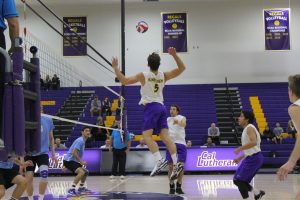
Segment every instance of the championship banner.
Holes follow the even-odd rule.
[[[290,50],[290,9],[264,9],[264,16],[265,38],[265,50]]]
[[[162,13],[162,35],[163,43],[162,41],[163,47],[163,53],[167,53],[169,47],[173,47],[176,48],[177,52],[188,52],[188,46],[187,41],[188,37],[187,30],[187,13]]]
[[[82,40],[77,37],[76,32],[83,39],[87,42],[87,18],[85,17],[63,17],[63,21],[71,27],[73,31],[71,31],[68,27],[64,25],[63,28],[63,37],[64,35],[63,44],[63,56],[80,56],[87,55],[87,46]]]

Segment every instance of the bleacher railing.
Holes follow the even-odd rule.
[[[234,133],[236,141],[237,141],[237,144],[240,144],[240,141],[238,137],[238,126],[239,126],[236,121],[234,111],[233,101],[231,97],[230,90],[229,92],[229,87],[227,77],[225,78],[226,90],[226,98],[227,102],[229,105],[229,109],[231,113],[232,128],[232,132]]]

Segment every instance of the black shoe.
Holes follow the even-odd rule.
[[[184,167],[182,163],[179,162],[173,165],[173,170],[171,174],[170,179],[171,181],[176,180],[181,172],[183,171]]]
[[[175,184],[170,184],[170,187],[169,194],[175,194]]]
[[[170,194],[175,194],[175,189],[174,188],[170,188],[169,193]]]
[[[259,194],[255,195],[254,196],[255,200],[260,200],[265,194],[265,192],[261,190]]]
[[[181,186],[180,188],[176,188],[176,193],[182,195],[180,194],[185,194],[182,189]]]

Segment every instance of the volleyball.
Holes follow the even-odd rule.
[[[142,21],[138,22],[138,23],[136,27],[136,30],[140,33],[145,33],[148,29],[149,27],[147,23],[143,21]]]

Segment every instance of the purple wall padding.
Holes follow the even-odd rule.
[[[15,151],[17,155],[25,155],[25,120],[24,103],[24,99],[23,86],[21,85],[15,85],[17,86],[13,86],[13,97],[12,102],[13,110],[13,140]],[[12,56],[13,62],[13,80],[16,80],[23,81],[23,57],[24,57],[22,48],[16,50]]]
[[[13,141],[13,114],[12,109],[13,111],[12,102],[12,87],[14,86],[6,85],[5,86],[4,90],[3,113],[3,120],[3,139],[5,147],[5,149],[7,152],[11,152],[14,150]],[[7,82],[11,81],[12,75],[12,73],[6,73],[5,76],[5,82]]]
[[[39,59],[37,58],[31,58],[31,63],[37,66],[37,70],[36,73],[31,73],[31,86],[32,90],[38,94],[38,98],[36,102],[33,104],[32,121],[37,121],[40,125],[41,121],[40,100],[41,99],[40,81],[40,68]],[[41,126],[39,125],[38,129],[33,132],[32,135],[34,138],[33,142],[31,142],[31,149],[39,152],[41,147]]]

